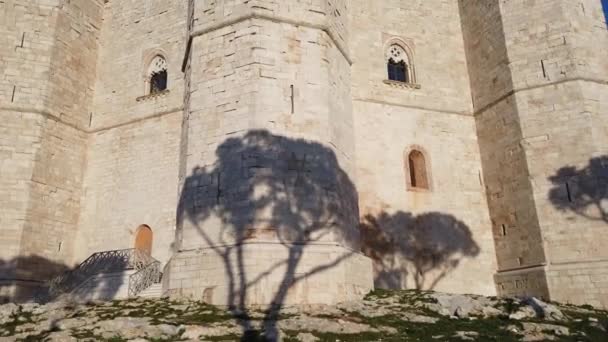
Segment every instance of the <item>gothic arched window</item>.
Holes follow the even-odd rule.
[[[427,162],[424,154],[419,150],[415,149],[411,150],[407,156],[407,162],[408,188],[430,190],[430,180],[429,173],[427,167]]]
[[[148,92],[150,95],[159,93],[166,90],[168,85],[168,79],[167,66],[166,59],[158,54],[152,61],[149,65],[147,74],[148,76]]]
[[[411,58],[405,48],[399,44],[396,43],[389,46],[386,56],[388,76],[388,80],[393,81],[407,83],[415,83],[412,65]]]

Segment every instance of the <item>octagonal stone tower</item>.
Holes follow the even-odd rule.
[[[347,0],[275,1],[219,1],[190,3],[189,47],[184,62],[186,77],[185,111],[180,164],[180,198],[177,213],[176,253],[165,269],[163,290],[171,296],[188,296],[214,304],[234,306],[257,304],[334,303],[362,296],[373,288],[371,261],[359,253],[357,194],[353,178],[353,135],[350,89],[350,60],[348,52]]]
[[[495,278],[499,295],[535,296],[557,301],[607,307],[608,267],[608,239],[605,233],[606,221],[603,217],[608,170],[606,163],[608,122],[606,116],[608,63],[605,58],[607,47],[606,19],[600,1],[589,0],[512,1],[461,1],[463,26],[486,190],[496,245],[498,271]]]

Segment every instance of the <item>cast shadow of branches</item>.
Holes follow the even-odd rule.
[[[563,167],[557,171],[555,175],[548,178],[554,185],[549,192],[548,196],[554,207],[561,211],[570,211],[580,216],[593,221],[602,221],[608,224],[608,156],[603,156],[592,158],[586,166],[582,168],[571,166]]]
[[[33,300],[38,296],[46,281],[55,275],[69,270],[68,266],[37,255],[31,255],[29,256],[19,256],[11,259],[3,260],[0,259],[0,304],[13,301],[19,302]],[[17,285],[17,287],[13,289]]]
[[[43,303],[60,299],[79,302],[96,299],[107,300],[114,299],[123,286],[123,280],[125,273],[128,269],[128,261],[121,257],[107,258],[101,263],[90,263],[86,265],[87,269],[85,274],[76,271],[82,268],[86,261],[79,265],[74,267],[36,255],[14,257],[8,260],[0,260],[0,304],[6,302],[36,302]],[[61,286],[61,291],[55,293],[50,289],[51,281],[58,279],[63,281],[70,280]]]
[[[264,338],[271,341],[278,337],[276,321],[291,288],[302,280],[336,266],[358,250],[357,194],[354,185],[339,165],[333,150],[318,143],[274,135],[262,130],[255,130],[238,137],[230,138],[221,143],[216,151],[216,163],[209,167],[195,167],[184,182],[177,211],[178,230],[176,240],[182,249],[185,229],[194,230],[202,239],[202,244],[213,251],[222,261],[228,280],[227,302],[231,311],[240,318],[245,340],[252,334],[259,334],[251,326],[247,308],[252,287],[271,275],[280,272],[280,282],[264,318]],[[272,264],[267,265],[265,270],[253,272],[246,265],[246,245],[259,240],[270,241],[282,247],[286,257]],[[334,259],[309,267],[303,272],[298,269],[308,245],[326,243],[350,247],[352,251]]]
[[[480,248],[473,239],[469,227],[452,215],[433,212],[422,214],[417,216],[407,212],[400,211],[393,214],[383,212],[377,215],[366,215],[361,224],[361,231],[364,254],[368,255],[374,262],[375,278],[375,286],[379,288],[387,288],[391,289],[409,287],[409,276],[415,288],[419,290],[433,290],[442,279],[455,269],[463,258],[475,257],[479,254]]]

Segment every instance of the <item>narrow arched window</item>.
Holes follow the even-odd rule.
[[[148,69],[148,92],[150,95],[155,94],[162,92],[166,90],[168,85],[168,79],[167,64],[165,58],[159,55],[152,60]]]
[[[429,189],[429,184],[430,184],[428,175],[426,162],[425,157],[423,153],[417,150],[413,150],[409,153],[408,158],[409,180],[409,184],[412,188],[423,189]]]
[[[388,80],[397,82],[408,83],[414,83],[413,70],[410,56],[404,47],[398,44],[391,44],[386,53],[386,59],[388,76]]]

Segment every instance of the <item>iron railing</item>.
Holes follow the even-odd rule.
[[[162,275],[160,268],[160,261],[154,261],[139,270],[133,274],[129,278],[129,284],[128,293],[129,297],[134,297],[152,285],[160,282]]]
[[[73,270],[67,272],[51,280],[48,284],[48,294],[52,299],[64,293],[70,293],[89,278],[94,275],[102,273],[111,273],[129,270],[141,270],[157,261],[145,252],[137,249],[125,249],[121,250],[117,250],[94,253]]]

